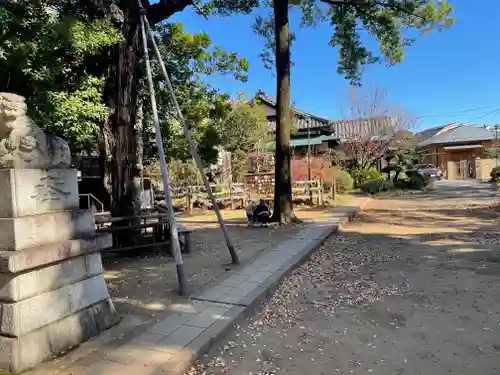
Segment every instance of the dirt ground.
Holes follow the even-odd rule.
[[[180,300],[176,292],[177,282],[174,262],[170,255],[157,251],[142,252],[135,253],[103,254],[103,263],[105,270],[105,277],[114,303],[121,317],[132,314],[144,320],[155,319],[176,308],[176,302]],[[197,293],[231,270],[229,253],[213,212],[205,212],[179,216],[178,220],[186,226],[194,230],[192,236],[192,253],[184,255],[185,271],[190,294]],[[222,212],[231,238],[238,253],[241,263],[244,264],[268,249],[277,245],[288,237],[296,233],[302,225],[282,227],[271,225],[267,228],[258,228],[248,227],[244,210],[226,210]],[[312,209],[303,207],[297,209],[297,216],[306,222],[320,221],[327,217],[332,208]],[[344,204],[352,199],[347,196],[343,198]]]
[[[487,208],[496,199],[494,191],[482,185],[465,185],[442,182],[435,191],[427,194],[379,197],[373,200],[362,215],[339,234],[333,237],[302,266],[286,279],[263,308],[231,331],[219,347],[214,348],[188,374],[267,375],[285,373],[292,375],[369,374],[379,375],[408,374],[440,375],[445,374],[500,374],[500,243],[498,214]]]

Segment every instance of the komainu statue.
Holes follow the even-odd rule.
[[[22,168],[35,169],[68,168],[71,164],[71,152],[67,142],[61,138],[45,134],[26,114],[27,108],[24,97],[11,93],[0,93],[0,168]]]

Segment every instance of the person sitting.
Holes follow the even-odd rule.
[[[269,221],[271,214],[268,206],[264,199],[260,199],[258,204],[253,211],[252,218],[252,222],[255,223],[259,223],[263,225],[267,225]]]
[[[254,200],[250,202],[246,208],[246,216],[249,224],[253,223],[253,213],[259,202],[255,200]]]

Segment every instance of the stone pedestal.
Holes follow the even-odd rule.
[[[103,269],[99,249],[111,246],[111,236],[95,233],[94,219],[91,211],[78,209],[79,203],[76,169],[5,169],[0,172],[0,369],[15,372],[23,371],[74,347],[118,322],[118,317],[109,296],[103,273]]]

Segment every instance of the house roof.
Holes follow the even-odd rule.
[[[436,128],[428,129],[422,132],[416,134],[417,139],[419,139],[419,147],[429,146],[435,144],[447,144],[469,142],[475,142],[487,140],[492,140],[494,137],[493,132],[489,129],[482,126],[474,126],[462,124],[450,124]]]
[[[386,116],[376,116],[369,118],[363,118],[348,120],[331,120],[320,117],[292,106],[292,110],[296,117],[298,130],[315,129],[324,129],[329,132],[337,139],[346,139],[358,136],[376,136],[383,139],[385,133],[383,129],[393,129],[393,118]],[[276,101],[275,97],[268,95],[260,89],[251,103],[258,99],[274,108],[276,107]],[[273,133],[276,129],[276,121],[272,118],[269,122],[269,128]]]
[[[301,138],[291,139],[290,144],[291,147],[298,147],[312,145],[319,145],[324,142],[333,141],[337,140],[337,137],[333,136],[321,135],[320,136],[310,137],[310,139],[305,138]]]
[[[308,129],[328,128],[330,125],[330,120],[316,116],[310,113],[304,111],[292,106],[292,112],[296,115],[297,119],[297,126],[298,130]],[[259,90],[255,98],[250,102],[253,102],[256,98],[267,104],[273,107],[276,107],[276,98],[267,94],[261,90]],[[270,131],[276,131],[276,121],[269,121]]]
[[[379,117],[363,118],[348,120],[339,120],[331,121],[332,132],[341,139],[346,139],[359,136],[363,137],[367,135],[380,136],[382,139],[384,134],[384,129],[393,129],[393,119],[387,116],[377,116]]]
[[[460,123],[450,123],[452,124],[448,124],[432,128],[426,129],[422,131],[415,134],[415,137],[419,143],[424,141],[433,137],[439,133],[449,130],[455,127],[460,125]]]

